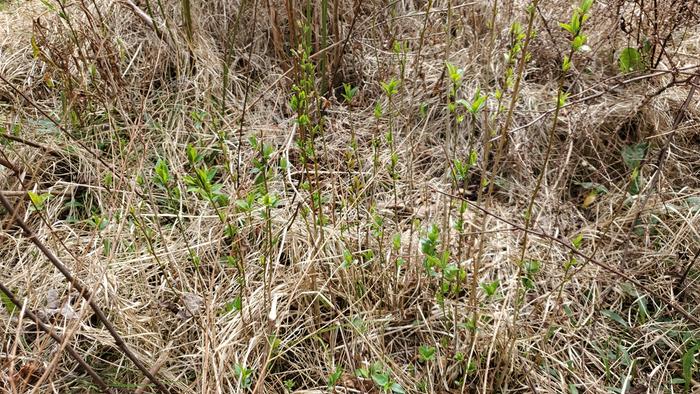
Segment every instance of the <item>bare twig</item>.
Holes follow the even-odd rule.
[[[349,41],[352,36],[360,9],[361,1],[357,2],[354,8],[353,15],[349,29],[347,34],[344,40],[338,56],[334,60],[334,64],[332,65],[333,73],[330,82],[332,84],[334,84],[337,77],[342,59]]]
[[[0,194],[6,195],[4,196],[9,197],[21,197],[26,195],[30,192],[34,192],[38,194],[43,194],[47,193],[53,195],[59,195],[63,193],[63,191],[51,190],[39,190],[35,191],[31,190],[15,190],[17,191],[9,190],[0,190]]]
[[[155,375],[165,363],[170,355],[170,349],[172,344],[172,340],[165,348],[162,352],[153,366],[151,367],[150,372]],[[148,383],[148,379],[145,378],[140,384],[134,394],[143,394],[147,387]]]
[[[66,266],[39,240],[36,235],[27,225],[21,217],[17,216],[14,208],[4,195],[0,193],[0,201],[10,215],[25,234],[62,274],[68,281],[90,305],[98,319],[102,322],[113,338],[117,346],[135,365],[143,374],[155,384],[160,392],[164,393],[168,393],[168,389],[151,373],[129,348],[94,300],[92,292],[77,278],[73,276]]]
[[[164,39],[164,36],[159,28],[155,24],[150,16],[131,0],[121,0],[120,3],[127,5],[147,26],[153,30],[160,39]]]
[[[700,248],[697,249],[694,258],[690,261],[679,278],[675,286],[675,291],[680,297],[684,293],[685,289],[682,288],[685,281],[691,269],[695,263],[700,255]]]
[[[603,96],[617,89],[632,83],[664,75],[673,74],[674,70],[652,70],[651,72],[620,81],[611,86],[600,91],[577,99],[573,99],[575,96],[561,107],[562,109],[574,106],[579,104],[584,103]],[[511,134],[521,130],[526,129],[542,120],[544,118],[556,110],[553,108],[543,112],[542,114],[523,125],[514,128],[507,132]],[[700,66],[700,65],[695,65],[676,70],[675,72],[684,71],[697,70]],[[491,140],[494,141],[502,137],[498,135]],[[618,79],[618,77],[614,77],[613,80]]]
[[[6,84],[9,88],[20,96],[39,112],[43,116],[53,124],[72,141],[81,148],[90,153],[93,157],[114,174],[118,174],[112,166],[96,153],[90,149],[77,137],[60,124],[54,117],[50,115],[31,99],[21,90],[0,74],[0,81]],[[35,143],[28,144],[26,140],[21,142],[32,146],[44,148],[44,147]],[[7,135],[3,133],[2,137],[18,140],[17,138],[11,138]],[[54,150],[49,148],[49,152]]]
[[[18,174],[22,171],[17,166],[8,160],[1,158],[0,159],[0,165],[5,167],[13,171],[14,173]]]
[[[44,150],[48,152],[56,152],[52,148],[35,142],[24,139],[20,137],[5,133],[0,133],[0,138],[4,138],[35,148]]]
[[[83,359],[70,345],[66,344],[65,349],[69,354],[83,369],[87,373],[91,376],[94,382],[100,389],[103,393],[112,393],[112,392],[104,381]],[[57,343],[62,344],[64,340],[60,335],[56,334],[52,328],[44,323],[29,309],[25,309],[24,313],[36,323],[39,328],[53,338]],[[22,308],[22,304],[4,284],[0,283],[0,291],[2,291],[11,302],[19,308]]]
[[[440,194],[457,199],[466,203],[470,206],[498,220],[526,233],[548,239],[563,246],[572,253],[586,259],[595,265],[630,282],[650,295],[663,301],[697,327],[700,328],[700,319],[692,315],[676,303],[665,296],[652,291],[649,287],[643,284],[621,271],[604,263],[599,261],[588,255],[574,248],[571,244],[549,234],[531,229],[526,228],[491,212],[471,201],[462,197],[445,192],[431,186],[431,189]]]
[[[671,145],[675,142],[676,132],[681,121],[695,93],[697,87],[693,83],[699,77],[692,77],[687,80],[691,86],[686,98],[677,113],[671,127],[670,136],[665,143],[663,147],[659,151],[655,165],[655,169],[651,178],[647,184],[649,191],[643,190],[640,194],[644,193],[643,197],[634,218],[631,222],[630,228],[626,236],[623,241],[624,248],[623,259],[625,258],[631,244],[630,239],[634,229],[651,196],[654,194],[656,184],[660,182],[663,169],[666,159],[670,153]]]

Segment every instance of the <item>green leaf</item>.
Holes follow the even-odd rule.
[[[572,245],[573,245],[575,249],[579,249],[581,245],[583,239],[583,235],[582,234],[578,234],[577,236],[572,239]]]
[[[588,12],[590,9],[594,1],[595,0],[583,0],[580,6],[580,9],[584,14]]]
[[[567,55],[565,55],[563,59],[562,67],[562,71],[565,72],[569,71],[571,66],[571,60],[569,56]]]
[[[448,75],[453,85],[459,85],[460,81],[461,81],[463,76],[464,70],[457,67],[449,63],[446,63],[446,67],[448,71]]]
[[[380,82],[382,89],[387,96],[387,97],[391,98],[393,95],[397,93],[397,88],[399,84],[398,80],[392,78],[389,82]]]
[[[399,250],[401,246],[401,235],[402,234],[398,233],[394,235],[392,239],[392,246],[394,250]]]
[[[391,390],[396,394],[405,394],[405,390],[397,383],[393,383],[391,386]]]
[[[527,260],[525,263],[525,269],[528,275],[529,274],[533,274],[539,272],[541,265],[540,261],[536,260]]]
[[[436,350],[435,347],[430,346],[426,345],[421,345],[419,348],[419,357],[422,362],[424,362],[431,361],[435,359],[435,354]]]
[[[478,153],[475,149],[470,152],[469,161],[470,166],[472,166],[476,164],[478,159]]]
[[[601,311],[601,315],[602,314],[627,328],[629,328],[628,324],[620,315],[615,312],[611,310],[605,310]]]
[[[0,292],[0,299],[8,313],[8,314],[12,315],[14,314],[16,310],[16,306],[4,292]]]
[[[381,105],[378,101],[375,105],[374,110],[374,114],[375,118],[380,119],[383,113]]]
[[[619,68],[622,73],[627,73],[635,71],[641,71],[645,68],[642,60],[642,56],[636,48],[630,47],[625,47],[621,52],[618,61]]]
[[[190,144],[188,144],[186,148],[186,152],[188,160],[191,165],[193,165],[202,160],[202,156],[198,153],[196,148]]]
[[[235,298],[231,301],[225,304],[224,309],[227,312],[236,311],[240,311],[242,308],[242,299],[240,296]]]
[[[574,36],[575,32],[571,25],[566,23],[560,22],[559,25],[561,27],[567,31]]]
[[[643,143],[632,145],[627,145],[623,148],[622,152],[622,156],[625,163],[629,170],[633,170],[638,168],[645,156],[647,148],[647,144]]]
[[[343,83],[344,94],[343,92],[342,95],[346,102],[350,103],[356,94],[358,90],[358,87],[352,87],[351,84],[347,83]]]
[[[47,201],[50,196],[50,193],[45,193],[40,195],[36,193],[29,191],[28,194],[36,210],[42,210],[46,201]]]
[[[155,166],[156,182],[165,187],[170,179],[169,167],[166,161],[162,159],[158,159],[158,160]]]
[[[475,114],[481,110],[486,102],[487,96],[480,96],[477,91],[477,96],[473,102],[469,110],[472,114]]]
[[[343,368],[339,366],[336,366],[335,371],[329,376],[328,381],[328,387],[330,388],[334,387],[337,382],[341,376],[343,372]]]
[[[585,43],[586,45],[587,38],[585,35],[579,34],[573,39],[572,43],[572,47],[574,51],[578,51]]]
[[[559,108],[562,108],[566,103],[566,101],[571,93],[567,92],[560,91],[558,95],[558,97],[557,104]]]
[[[372,379],[375,383],[377,385],[381,387],[385,387],[389,382],[389,378],[388,374],[384,373],[375,373],[373,374],[372,375]]]
[[[348,250],[347,249],[343,251],[343,261],[342,266],[343,268],[347,268],[351,266],[353,262],[353,258],[352,253]]]
[[[239,364],[234,364],[234,372],[239,381],[240,386],[244,388],[249,388],[252,382],[251,375],[253,371]]]
[[[682,365],[683,375],[685,382],[686,391],[690,390],[689,389],[689,383],[691,382],[693,375],[695,354],[700,350],[700,343],[699,343],[689,349],[683,354],[682,359]]]
[[[575,384],[571,383],[568,384],[568,389],[570,394],[578,394],[579,392]]]
[[[576,36],[580,33],[581,29],[581,24],[584,22],[585,18],[582,18],[582,16],[579,10],[574,10],[574,12],[572,15],[571,22],[570,24],[575,33],[572,35]]]
[[[641,190],[642,186],[642,181],[639,173],[639,169],[638,168],[634,168],[631,175],[631,182],[629,192],[632,195],[638,195]]]
[[[467,110],[471,105],[471,103],[464,99],[459,99],[455,101],[455,104],[459,104],[466,108]]]
[[[491,297],[495,294],[497,290],[500,285],[500,281],[496,280],[495,281],[486,283],[481,283],[480,285],[485,292],[486,292],[487,296]]]
[[[31,38],[31,45],[34,59],[38,59],[41,53],[37,43],[34,34]]]
[[[533,280],[531,278],[527,277],[522,277],[521,280],[523,285],[526,289],[531,290],[535,289],[535,284]]]

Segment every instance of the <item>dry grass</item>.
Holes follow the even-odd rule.
[[[591,51],[576,54],[571,72],[561,78],[561,59],[571,45],[557,22],[569,20],[573,7],[564,1],[541,3],[535,15],[533,37],[518,92],[504,88],[512,22],[529,23],[524,1],[500,1],[492,26],[493,1],[329,2],[328,50],[322,52],[321,0],[307,20],[304,1],[134,1],[143,19],[125,2],[93,1],[0,2],[0,190],[42,243],[87,286],[131,350],[173,392],[381,392],[377,382],[387,379],[409,393],[506,392],[589,393],[698,392],[699,380],[700,308],[700,109],[692,86],[700,52],[695,3],[669,0],[642,13],[634,1],[596,2],[584,27]],[[0,209],[0,281],[24,303],[13,312],[6,297],[0,311],[2,334],[0,388],[8,392],[93,392],[96,383],[61,349],[70,345],[112,389],[121,392],[157,392],[117,345],[89,306],[16,224],[7,209]],[[320,124],[311,158],[299,146],[312,131],[300,124],[289,100],[300,78],[298,57],[291,55],[304,24],[311,27],[317,90],[335,76],[330,95],[311,94],[309,112],[312,124]],[[490,97],[482,111],[458,124],[448,110],[446,61],[465,70],[456,99],[472,100],[477,89]],[[653,70],[622,75],[615,61],[621,49],[654,32],[659,39]],[[228,199],[214,203],[188,190],[187,177],[203,167],[218,169],[212,181]],[[438,257],[449,250],[448,265],[429,275],[422,251],[432,224],[438,229]],[[551,155],[546,154],[559,82],[571,94],[553,129]],[[478,159],[462,183],[451,177],[456,159],[466,162],[474,149]],[[61,345],[42,332],[25,311],[33,311],[63,337]],[[640,144],[647,144],[636,171],[625,157]],[[155,179],[157,161],[168,164],[169,178],[164,186]],[[381,84],[395,78],[400,81],[395,95],[387,99]],[[341,96],[344,81],[359,89],[350,104]],[[271,147],[265,159],[248,141],[252,137]],[[357,371],[377,363],[384,368],[371,379]],[[191,35],[187,30],[184,3],[191,3]],[[202,160],[188,161],[187,146],[195,147]],[[29,192],[50,197],[38,207]],[[321,78],[322,63],[339,68]],[[278,204],[265,208],[265,194],[278,198]],[[501,112],[494,94],[505,89]],[[395,42],[406,42],[406,52],[393,50]],[[499,153],[502,127],[508,140]],[[333,385],[327,384],[334,371],[341,371]],[[532,198],[531,220],[523,218]],[[484,288],[498,282],[491,296]],[[512,118],[506,117],[514,94]]]

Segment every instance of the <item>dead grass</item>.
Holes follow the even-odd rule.
[[[569,20],[573,8],[566,2],[542,3],[536,13],[534,38],[507,136],[508,148],[494,175],[494,152],[505,117],[494,96],[503,87],[512,22],[528,23],[524,1],[498,2],[495,24],[491,29],[492,2],[330,2],[329,50],[320,52],[320,0],[313,18],[306,21],[302,1],[192,2],[193,37],[187,41],[180,2],[134,2],[152,18],[155,31],[124,2],[0,2],[0,101],[0,189],[38,238],[87,286],[131,350],[173,392],[379,392],[378,383],[386,379],[410,393],[502,392],[593,393],[693,392],[700,390],[698,361],[700,285],[700,157],[699,106],[691,88],[697,67],[699,33],[693,4],[659,5],[657,33],[667,49],[653,70],[622,75],[615,61],[621,49],[653,31],[652,12],[641,15],[632,1],[596,2],[585,26],[591,51],[578,54],[563,87],[572,93],[557,120],[551,158],[545,158],[562,59],[570,44],[557,22]],[[71,345],[113,390],[155,392],[78,294],[14,223],[7,210],[1,210],[0,282],[24,302],[22,308],[0,307],[3,334],[0,385],[6,392],[93,392],[97,386],[60,347]],[[311,97],[310,119],[324,125],[314,142],[316,155],[305,163],[299,143],[305,133],[289,103],[298,75],[288,11],[292,5],[297,35],[305,22],[312,27],[312,58],[319,73],[325,52],[331,65],[339,61],[332,94]],[[457,98],[472,100],[477,89],[490,97],[481,113],[456,125],[446,106],[449,83],[445,61],[465,70]],[[421,250],[432,223],[439,229],[438,253],[446,252],[458,279],[450,283],[446,267],[429,276]],[[213,179],[229,202],[215,204],[188,190],[187,177],[203,167],[218,169]],[[401,76],[402,54],[393,50],[395,42],[406,42],[404,78],[389,101],[380,84]],[[471,149],[479,155],[464,184],[453,181],[454,160],[468,161]],[[39,329],[21,308],[38,313],[63,339],[61,346]],[[642,148],[639,191],[632,191],[634,171],[623,151]],[[523,217],[543,167],[546,172],[536,197],[526,246]],[[264,182],[258,181],[261,154],[247,142],[253,136],[272,147],[262,165],[269,171]],[[155,180],[157,161],[167,162],[169,178],[164,188]],[[351,104],[341,97],[343,81],[359,89]],[[377,363],[381,368],[368,378],[357,371]],[[37,208],[28,192],[51,196]],[[276,195],[279,203],[266,210],[263,195]],[[187,159],[188,145],[203,157],[195,163]],[[478,190],[481,180],[495,182],[491,192]],[[621,31],[619,15],[625,16],[630,32]],[[243,207],[248,195],[254,196],[250,212]],[[314,205],[312,192],[320,194],[323,205]],[[507,108],[512,92],[506,90],[502,104]],[[340,371],[332,387],[327,384],[333,372]],[[460,217],[461,198],[470,202]],[[498,281],[492,296],[484,288]],[[580,235],[580,247],[568,246]],[[389,169],[396,156],[395,175]]]

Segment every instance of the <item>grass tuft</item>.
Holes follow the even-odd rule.
[[[700,141],[698,5],[684,1],[476,1],[363,2],[274,0],[208,1],[0,1],[0,192],[11,208],[0,208],[0,326],[3,331],[0,384],[7,392],[199,392],[458,393],[475,392],[618,393],[695,392],[700,391]],[[84,287],[68,282],[49,255],[59,260]],[[99,316],[99,307],[129,349],[127,353]]]

